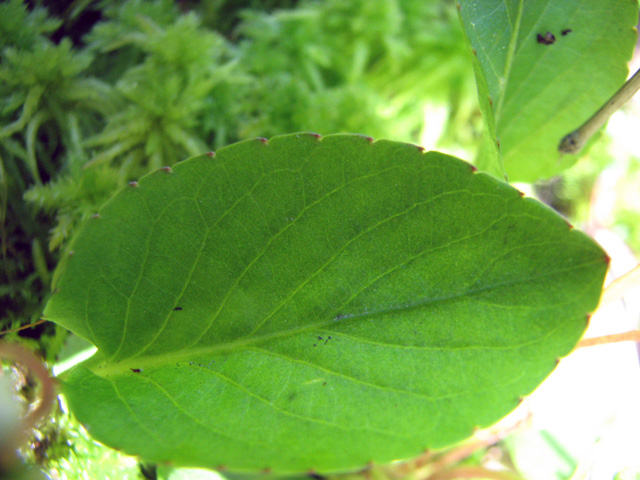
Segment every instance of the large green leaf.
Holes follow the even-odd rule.
[[[72,370],[62,386],[74,413],[99,441],[155,461],[249,471],[267,468],[280,472],[339,471],[416,455],[425,449],[447,446],[470,435],[475,427],[492,424],[512,409],[552,371],[559,357],[568,354],[584,331],[587,313],[596,307],[608,259],[595,243],[544,206],[458,159],[410,145],[349,135],[324,137],[303,134],[240,143],[148,175],[107,203],[79,234],[44,315],[94,343],[100,349],[94,358]]]
[[[631,58],[637,35],[635,28],[638,19],[638,2],[634,0],[458,0],[461,20],[474,56],[474,63],[480,101],[491,144],[486,145],[478,161],[479,168],[500,174],[498,151],[510,180],[531,181],[555,175],[575,162],[578,155],[560,155],[557,148],[563,136],[577,128],[597,110],[623,83],[627,74],[627,61]],[[552,39],[546,36],[548,32],[555,37],[555,42],[548,44]]]

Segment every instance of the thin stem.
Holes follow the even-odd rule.
[[[632,331],[595,337],[591,338],[584,339],[579,342],[576,348],[588,347],[593,346],[614,343],[628,341],[636,342],[640,342],[640,329]]]
[[[599,308],[613,303],[630,294],[632,289],[640,287],[640,265],[637,265],[635,268],[615,280],[605,288],[601,299]]]
[[[42,319],[30,324],[22,326],[17,328],[0,331],[0,335],[2,335],[19,331],[33,327],[41,324],[47,321],[49,321],[45,319]]]
[[[455,469],[437,473],[427,478],[427,480],[444,480],[467,479],[480,479],[503,480],[513,480],[516,478],[521,478],[507,472],[492,471],[481,467],[460,467]]]
[[[559,151],[564,154],[574,154],[579,152],[590,138],[606,123],[610,116],[622,107],[640,88],[640,68],[595,114],[576,130],[563,137],[558,147]]]

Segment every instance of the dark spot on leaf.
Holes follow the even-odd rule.
[[[550,45],[554,43],[555,43],[556,39],[554,35],[550,32],[547,31],[544,35],[540,34],[537,34],[537,41],[539,44],[546,45]]]
[[[562,30],[561,34],[563,35],[561,36],[565,36],[572,32],[572,29],[566,29]]]
[[[316,345],[318,344],[313,344],[314,347],[318,346]]]
[[[341,315],[337,315],[334,320],[336,321],[344,318],[348,315],[344,314],[339,314]]]
[[[165,167],[161,167],[160,170],[166,173],[172,173],[172,171],[171,167],[167,166],[163,166]]]
[[[72,250],[70,252],[69,250],[68,256],[71,257],[73,256],[75,252]]]
[[[319,340],[323,340],[323,337],[319,336],[316,338]]]
[[[256,140],[258,140],[265,145],[268,143],[268,139],[261,137],[260,137]]]
[[[472,48],[472,52],[474,56],[477,56],[477,52],[475,48]]]
[[[325,341],[324,344],[326,345],[328,341],[333,337],[329,336],[328,337]]]
[[[288,396],[288,401],[292,401],[296,397],[296,393],[295,392],[291,392]]]
[[[96,219],[100,218],[100,214],[97,213],[91,216],[92,219]]]
[[[184,308],[180,307],[176,306],[178,307],[174,307],[173,310],[176,311],[180,311]]]
[[[326,477],[317,473],[313,470],[311,470],[308,472],[308,476],[313,479],[316,480],[324,480],[328,477]]]
[[[325,382],[327,381],[323,382],[323,386],[326,386],[327,382]]]
[[[131,371],[135,373],[140,373],[141,371],[141,369],[137,368],[131,368]]]
[[[215,157],[215,152],[213,151],[209,151],[211,152],[207,152],[207,155],[210,157]]]
[[[132,181],[127,184],[131,187],[138,187],[138,182],[136,181]]]

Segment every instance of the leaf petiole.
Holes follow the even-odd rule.
[[[640,88],[640,68],[596,113],[577,129],[563,137],[558,147],[559,152],[563,154],[574,154],[579,152],[590,138],[606,123],[610,116],[622,107]]]

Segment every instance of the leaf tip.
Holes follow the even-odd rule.
[[[171,167],[169,166],[164,166],[159,169],[159,170],[166,173],[172,173],[173,171]]]
[[[136,181],[132,181],[128,183],[129,186],[135,188],[139,187],[138,186],[138,182]]]

